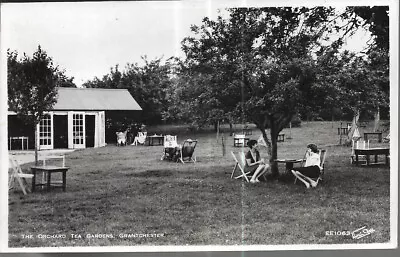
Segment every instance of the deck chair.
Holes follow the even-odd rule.
[[[143,145],[145,143],[147,135],[147,132],[138,132],[137,136],[134,139],[133,143],[130,145],[136,145],[140,144]]]
[[[28,178],[33,178],[33,174],[29,174],[23,173],[23,172],[18,162],[14,157],[10,156],[9,161],[11,169],[11,174],[8,183],[8,188],[11,189],[14,187],[15,180],[17,180],[18,184],[20,187],[24,195],[26,195],[28,191],[29,193],[30,191],[29,186],[26,180]]]
[[[321,149],[319,150],[320,160],[320,175],[317,177],[308,177],[300,173],[298,173],[296,174],[300,176],[299,180],[300,178],[304,184],[303,178],[307,180],[310,179],[316,183],[315,186],[318,185],[318,182],[323,180],[323,177],[325,168],[324,166],[327,153],[327,150],[325,149]],[[296,175],[295,178],[294,184],[296,184],[298,178]],[[304,166],[305,162],[304,157],[303,159],[302,166]]]
[[[127,134],[128,130],[123,131],[125,132],[116,132],[117,138],[117,146],[120,146],[125,145],[126,147],[127,138]]]
[[[190,162],[196,163],[196,158],[193,154],[198,141],[196,140],[188,139],[183,142],[180,152],[180,157],[177,159],[183,163]]]
[[[250,172],[245,173],[244,168],[245,163],[243,158],[238,158],[241,160],[239,161],[238,159],[234,153],[234,152],[231,151],[231,154],[235,162],[235,165],[233,170],[231,174],[231,178],[232,178],[236,179],[243,178],[248,182],[250,181],[251,176],[248,175]],[[235,175],[235,174],[238,169],[240,171],[240,175]]]
[[[231,177],[232,178],[238,179],[239,178],[245,178],[246,181],[249,182],[252,176],[251,174],[250,176],[250,172],[245,172],[244,169],[245,164],[246,160],[245,161],[245,156],[244,152],[240,152],[239,155],[239,162],[238,160],[233,152],[231,150],[231,154],[233,158],[235,161],[235,166],[232,172]],[[241,174],[237,176],[235,176],[235,172],[239,169],[241,172]],[[262,175],[266,182],[267,179],[265,174]]]
[[[161,160],[163,160],[167,159],[172,160],[175,156],[175,150],[177,146],[178,148],[177,140],[177,136],[167,135],[165,135],[164,138],[164,145],[163,154],[161,158]]]

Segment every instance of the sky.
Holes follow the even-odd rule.
[[[74,82],[79,86],[86,81],[101,77],[109,72],[111,68],[118,64],[122,70],[128,62],[142,64],[141,56],[146,55],[149,60],[162,57],[163,61],[172,56],[181,56],[180,43],[185,36],[191,35],[190,25],[195,24],[199,25],[205,16],[216,18],[218,9],[229,6],[242,6],[246,1],[241,0],[237,1],[221,2],[206,0],[191,0],[188,1],[95,2],[69,3],[65,2],[53,3],[36,3],[2,4],[1,13],[2,53],[7,49],[16,50],[21,54],[25,52],[31,56],[39,45],[48,53],[59,67],[65,70],[66,75],[74,78]],[[369,38],[364,31],[348,44],[355,50],[362,50],[364,42]]]

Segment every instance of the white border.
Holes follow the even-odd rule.
[[[232,246],[228,245],[184,246],[140,246],[124,247],[120,246],[104,247],[58,247],[22,248],[7,248],[8,230],[8,190],[4,185],[0,186],[1,204],[7,208],[0,208],[0,225],[3,229],[0,230],[0,251],[13,252],[78,252],[143,252],[200,251],[242,251],[303,250],[337,250],[360,249],[392,249],[397,248],[398,232],[398,174],[397,172],[398,162],[397,158],[398,154],[398,119],[397,115],[398,107],[398,23],[399,14],[398,11],[399,5],[398,1],[392,0],[377,1],[345,0],[328,1],[324,0],[319,0],[307,2],[302,1],[284,0],[278,1],[274,0],[267,3],[268,6],[327,6],[331,5],[335,7],[357,5],[361,6],[376,5],[389,5],[390,13],[390,98],[391,121],[390,125],[391,141],[390,145],[391,149],[391,154],[390,193],[390,240],[388,243],[376,244],[335,244],[307,245],[302,244],[298,245],[277,245],[273,246],[253,245],[240,245]],[[6,50],[3,46],[3,38],[1,38],[0,45],[1,49],[0,78],[0,155],[1,171],[8,170],[8,163],[7,148],[7,82],[5,74],[7,74],[6,59],[7,61]],[[203,1],[199,0],[189,0],[188,2],[194,5],[201,5],[206,4],[210,7],[227,7],[266,6],[265,1],[257,0],[214,1],[208,0]],[[3,183],[8,180],[6,172],[0,172],[0,180]],[[179,3],[174,6],[179,7]]]

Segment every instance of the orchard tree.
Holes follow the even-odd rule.
[[[43,117],[46,112],[52,110],[53,106],[57,100],[58,87],[63,84],[73,85],[72,79],[67,78],[63,72],[58,67],[53,64],[53,61],[39,45],[35,53],[30,57],[24,53],[23,57],[19,59],[16,51],[7,50],[8,84],[8,107],[26,122],[34,125],[35,131],[35,162],[37,163],[38,159],[37,131],[37,125]]]
[[[277,166],[273,160],[277,158],[277,138],[279,133],[291,120],[296,114],[301,106],[306,106],[309,102],[306,96],[316,79],[315,68],[315,62],[311,53],[321,48],[320,42],[325,39],[327,28],[325,27],[334,12],[332,8],[317,7],[317,8],[238,8],[229,9],[229,17],[225,19],[220,15],[216,21],[204,18],[201,26],[191,26],[194,36],[185,38],[181,45],[186,55],[186,63],[189,70],[211,75],[216,74],[214,83],[207,84],[221,101],[221,105],[228,103],[229,111],[255,123],[260,130],[268,146],[273,174],[277,175]],[[266,127],[270,128],[270,136],[266,132]],[[235,103],[227,102],[233,100]]]
[[[110,73],[105,75],[100,79],[96,77],[95,79],[85,82],[82,86],[89,88],[106,88],[127,89],[142,108],[142,113],[143,121],[148,124],[159,124],[162,122],[163,114],[167,109],[166,98],[166,90],[170,87],[171,81],[170,75],[171,73],[171,66],[167,60],[164,64],[161,58],[157,58],[153,60],[148,60],[146,56],[141,57],[145,65],[140,66],[136,63],[128,63],[124,70],[120,71],[118,64],[113,68],[111,68]]]

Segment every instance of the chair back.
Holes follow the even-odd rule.
[[[182,145],[182,150],[181,148],[182,156],[183,158],[188,157],[192,157],[196,146],[197,144],[197,140],[187,139],[187,141],[186,139]]]
[[[233,151],[231,151],[231,154],[236,163],[237,163],[242,167],[244,167],[245,163],[245,156],[243,152],[240,152],[239,155],[239,159],[238,159]]]
[[[164,138],[164,147],[167,148],[172,148],[177,147],[178,143],[177,145],[177,136],[175,135],[176,136],[169,135],[165,135]]]
[[[242,151],[239,153],[240,159],[241,162],[240,162],[243,167],[245,166],[246,162],[245,153]]]

